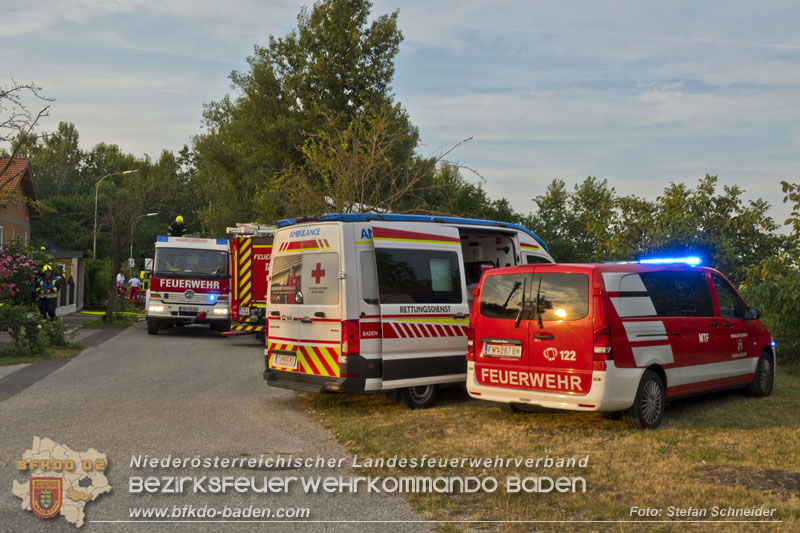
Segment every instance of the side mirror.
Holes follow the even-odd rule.
[[[755,307],[747,307],[745,310],[745,319],[748,320],[752,320],[759,319],[761,315],[761,310]]]

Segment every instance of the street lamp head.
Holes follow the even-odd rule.
[[[130,170],[124,171],[120,174],[124,175],[127,175],[135,173],[137,173],[140,171],[137,169],[133,170]]]
[[[156,216],[160,214],[157,212],[153,212],[155,213],[147,213],[146,216],[149,217]]]

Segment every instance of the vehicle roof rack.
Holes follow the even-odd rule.
[[[235,227],[226,227],[226,233],[231,235],[244,236],[266,236],[272,234],[277,228],[274,226],[264,225],[253,222],[249,223],[237,223]]]

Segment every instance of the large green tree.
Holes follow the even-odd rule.
[[[196,183],[206,205],[199,212],[205,230],[219,235],[227,225],[248,220],[272,221],[285,216],[307,214],[293,210],[306,204],[308,190],[327,190],[319,163],[323,159],[309,159],[309,154],[328,143],[324,136],[359,128],[371,113],[390,110],[393,123],[386,130],[401,133],[406,141],[394,143],[387,155],[395,166],[409,159],[417,144],[417,134],[401,107],[394,103],[390,92],[396,54],[403,36],[397,27],[397,12],[369,20],[372,4],[366,0],[325,0],[299,12],[297,29],[282,38],[270,37],[268,46],[258,46],[248,59],[249,71],[232,73],[231,78],[236,94],[206,105],[204,112],[204,131],[194,139]],[[334,179],[347,179],[337,174]]]

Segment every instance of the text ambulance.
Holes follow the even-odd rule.
[[[254,333],[259,337],[265,336],[266,312],[267,276],[271,257],[274,232],[276,228],[272,226],[265,226],[253,223],[239,223],[234,227],[227,227],[226,232],[233,236],[231,243],[231,332],[225,335]]]
[[[471,322],[467,388],[472,397],[504,403],[505,410],[516,412],[530,405],[561,409],[620,412],[631,427],[650,430],[661,423],[667,399],[727,388],[745,388],[753,397],[770,395],[774,377],[775,355],[769,331],[758,319],[760,311],[749,306],[717,270],[683,264],[665,264],[663,260],[652,264],[566,264],[525,266],[488,272],[476,290]]]
[[[149,334],[156,335],[162,326],[198,323],[209,324],[212,329],[225,332],[230,328],[229,302],[228,239],[209,239],[190,237],[177,237],[157,236],[152,275],[146,297],[146,319]]]
[[[471,292],[484,271],[499,267],[552,261],[543,242],[529,230],[517,225],[482,220],[408,215],[328,214],[311,221],[286,220],[278,223],[270,266],[268,328],[264,377],[270,385],[306,391],[386,392],[415,409],[433,405],[439,384],[466,380],[466,354]]]

